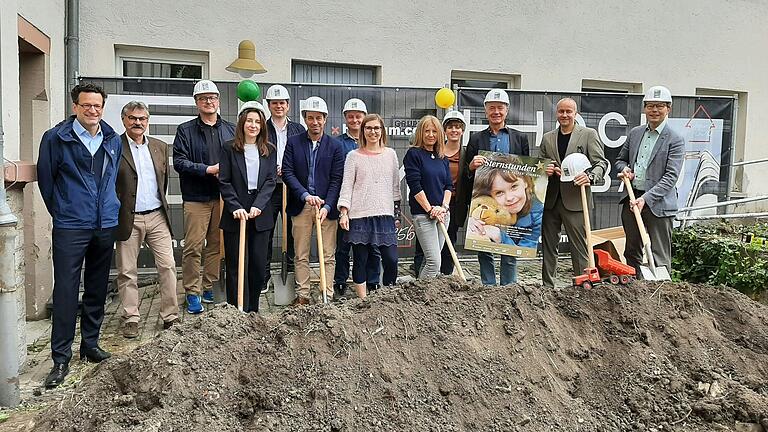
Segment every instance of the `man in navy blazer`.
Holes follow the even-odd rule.
[[[652,252],[656,266],[663,266],[671,270],[671,248],[673,219],[677,212],[677,192],[676,185],[682,166],[685,153],[685,139],[668,125],[667,118],[671,110],[672,98],[669,90],[662,86],[654,86],[649,89],[642,101],[648,124],[635,127],[630,131],[629,138],[621,148],[616,163],[619,178],[628,177],[631,181],[636,201],[631,201],[624,196],[621,218],[626,237],[625,256],[628,265],[635,267],[638,275],[642,275],[639,268],[643,259],[643,246],[636,220],[632,212],[634,207],[638,207],[650,238]]]
[[[489,151],[512,154],[520,156],[529,156],[529,143],[526,135],[505,125],[509,107],[509,97],[504,89],[492,89],[487,94],[484,100],[485,113],[489,123],[488,128],[472,135],[468,143],[460,166],[459,185],[461,207],[455,216],[459,227],[463,225],[471,199],[475,170],[484,164],[487,159],[483,156],[479,155],[479,151]],[[481,280],[484,285],[495,285],[496,281],[493,255],[485,252],[478,252],[478,259],[480,266]],[[501,286],[516,282],[517,278],[516,265],[516,257],[501,255],[500,278]]]
[[[316,212],[319,212],[325,261],[326,286],[321,288],[326,290],[327,298],[333,298],[333,277],[335,269],[335,255],[338,212],[336,208],[342,182],[344,162],[341,144],[335,139],[324,134],[324,128],[328,112],[327,105],[323,99],[314,96],[307,99],[301,113],[307,126],[306,132],[288,138],[283,160],[282,171],[283,182],[288,186],[287,214],[292,218],[295,255],[295,276],[298,287],[298,294],[295,304],[305,305],[310,303],[310,274],[309,263],[310,247]]]

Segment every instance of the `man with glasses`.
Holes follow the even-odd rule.
[[[671,240],[673,219],[677,212],[677,196],[676,183],[684,160],[685,144],[683,137],[671,128],[667,121],[672,105],[671,92],[664,86],[654,86],[645,94],[643,101],[647,124],[635,127],[630,131],[629,138],[622,147],[617,158],[616,166],[619,178],[628,177],[631,181],[636,200],[632,201],[627,196],[622,199],[622,222],[626,237],[626,242],[624,255],[628,265],[635,267],[638,276],[641,275],[640,266],[643,261],[643,244],[632,209],[636,207],[640,209],[642,218],[651,240],[652,251],[656,266],[671,269]]]
[[[506,126],[506,120],[509,110],[509,97],[504,89],[492,89],[486,95],[484,101],[485,113],[489,124],[487,128],[472,135],[469,140],[461,165],[459,179],[463,183],[459,189],[463,192],[463,205],[468,206],[471,201],[475,171],[486,162],[486,157],[479,155],[479,151],[488,151],[512,154],[520,156],[529,156],[529,144],[527,135],[512,128]],[[485,285],[495,285],[496,281],[494,259],[492,253],[478,252],[478,259],[480,266],[481,281]],[[517,282],[516,257],[501,254],[499,271],[501,286]],[[458,227],[463,225],[464,221],[457,221]],[[462,210],[463,215],[467,212]]]
[[[272,196],[272,202],[274,210],[272,222],[276,222],[278,216],[282,211],[283,206],[282,197],[284,185],[282,179],[282,163],[288,138],[305,132],[305,128],[301,124],[291,121],[288,117],[290,106],[290,96],[288,91],[283,85],[273,85],[267,90],[266,95],[270,117],[267,122],[269,141],[277,147],[277,171],[278,175],[276,187]],[[287,255],[288,271],[293,271],[294,247],[291,218],[285,218],[287,223]],[[278,229],[276,224],[269,237],[269,243],[265,285],[262,289],[262,293],[266,292],[268,284],[271,278],[271,273],[269,267],[272,257],[272,249],[274,230]]]
[[[71,92],[73,115],[45,133],[42,137],[37,164],[38,183],[42,197],[53,220],[52,242],[54,277],[51,347],[53,366],[45,381],[45,388],[53,388],[61,384],[68,373],[75,333],[81,272],[84,266],[83,290],[80,329],[81,333],[80,358],[92,362],[100,362],[112,356],[98,346],[99,333],[103,318],[114,242],[113,233],[118,221],[119,202],[115,190],[115,185],[121,153],[120,137],[102,118],[103,110],[107,95],[103,89],[93,84],[81,84],[74,87]]]
[[[220,268],[220,240],[219,227],[221,212],[218,180],[219,164],[219,155],[222,144],[234,138],[234,124],[223,119],[218,113],[219,105],[219,90],[213,82],[208,80],[202,80],[195,84],[193,94],[198,112],[198,117],[178,125],[173,145],[173,160],[174,168],[179,174],[180,187],[183,201],[185,228],[184,245],[182,259],[182,280],[186,295],[188,313],[196,314],[204,311],[201,302],[214,303],[213,284],[218,280]],[[201,282],[201,260],[203,264],[202,285]]]
[[[161,298],[159,311],[165,330],[178,322],[178,302],[176,292],[177,281],[168,208],[166,197],[168,178],[168,145],[164,142],[146,135],[149,125],[149,109],[142,101],[131,101],[124,106],[121,112],[125,133],[121,136],[122,152],[117,181],[117,193],[121,204],[118,227],[116,231],[116,264],[118,271],[117,283],[123,310],[123,337],[134,338],[139,335],[139,292],[137,284],[137,260],[141,245],[144,241],[153,253],[158,274]]]
[[[358,140],[362,139],[361,124],[363,119],[367,113],[367,108],[364,102],[357,98],[351,98],[345,104],[342,112],[348,129],[338,138],[341,144],[344,161],[348,153],[358,148]],[[337,229],[337,247],[335,257],[336,263],[334,279],[334,293],[337,298],[345,295],[347,287],[346,283],[350,272],[350,256],[351,244],[344,240],[344,230]],[[372,254],[366,265],[369,278],[367,282],[367,291],[373,291],[380,286],[381,255],[377,247],[372,245]]]

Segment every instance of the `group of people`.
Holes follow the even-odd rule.
[[[237,304],[237,270],[241,223],[246,227],[244,311],[258,312],[260,294],[268,287],[274,230],[280,213],[288,230],[287,254],[297,283],[295,305],[306,305],[323,297],[331,299],[345,295],[352,254],[352,286],[356,295],[364,299],[369,292],[396,283],[398,269],[397,234],[401,218],[401,194],[398,156],[388,144],[387,129],[381,116],[369,112],[362,99],[347,100],[342,113],[348,130],[337,138],[324,133],[329,108],[321,97],[308,97],[299,111],[307,128],[289,119],[290,95],[285,86],[273,85],[266,92],[267,107],[254,101],[241,105],[235,125],[219,116],[219,91],[215,83],[201,79],[192,91],[198,115],[177,127],[172,156],[174,169],[178,172],[184,212],[184,241],[181,267],[188,313],[203,313],[203,303],[214,303],[213,286],[220,274],[220,237],[225,251],[227,303]],[[56,388],[68,374],[75,331],[81,271],[83,275],[80,357],[97,363],[111,356],[98,345],[114,245],[125,338],[139,335],[139,294],[137,284],[137,258],[142,242],[153,252],[159,278],[163,327],[167,329],[179,321],[171,227],[167,198],[169,145],[148,135],[150,114],[147,104],[132,100],[120,111],[125,133],[119,135],[101,118],[108,95],[97,85],[81,84],[71,89],[73,115],[43,134],[37,167],[40,191],[53,221],[54,292],[51,347],[54,365],[44,385]],[[604,183],[608,165],[596,131],[576,124],[577,101],[566,97],[556,104],[558,128],[545,134],[538,154],[532,154],[526,135],[506,125],[510,102],[506,90],[490,90],[484,100],[488,128],[472,135],[465,149],[461,142],[467,123],[460,111],[449,111],[442,120],[428,114],[419,121],[402,163],[409,192],[407,197],[417,241],[415,267],[421,279],[454,272],[446,242],[455,243],[458,230],[465,221],[475,188],[515,216],[515,224],[533,227],[533,237],[517,242],[543,243],[543,285],[554,288],[560,228],[569,235],[574,275],[587,267],[587,249],[579,187]],[[640,268],[643,246],[631,210],[639,207],[650,232],[656,264],[670,266],[672,220],[676,207],[675,183],[683,160],[683,139],[665,124],[673,101],[666,87],[653,87],[643,98],[647,124],[633,128],[618,157],[619,176],[630,178],[637,200],[623,200],[622,218],[627,239],[625,256],[629,265]],[[538,156],[552,160],[545,170],[549,180],[545,201],[541,203],[523,179],[490,170],[477,170],[488,162],[482,151],[521,156]],[[320,224],[327,281],[314,300],[310,289],[310,246],[315,224]],[[592,165],[571,182],[560,182],[562,160],[571,153],[585,153]],[[466,229],[495,242],[512,242],[499,227],[472,221]],[[517,282],[516,257],[502,255],[498,271],[502,285]],[[478,252],[482,283],[497,284],[493,254]]]

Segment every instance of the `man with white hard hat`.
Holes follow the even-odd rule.
[[[631,181],[636,199],[632,202],[628,196],[622,199],[622,222],[626,236],[625,256],[628,265],[635,267],[639,276],[643,255],[643,244],[632,209],[636,207],[640,209],[642,218],[651,240],[652,251],[656,266],[671,269],[671,240],[673,219],[677,212],[677,196],[676,183],[684,160],[685,144],[683,137],[671,128],[667,121],[673,103],[670,90],[662,86],[655,86],[650,88],[643,98],[644,112],[648,123],[635,127],[630,132],[629,137],[620,150],[616,163],[619,178],[628,177]]]
[[[338,139],[342,148],[342,153],[345,160],[348,153],[358,148],[358,141],[360,137],[362,120],[368,112],[366,104],[361,99],[352,98],[345,102],[342,112],[348,129]],[[338,229],[337,234],[337,247],[335,256],[336,264],[334,278],[334,291],[337,298],[345,294],[347,287],[346,283],[350,272],[350,254],[351,244],[344,240],[344,230]],[[367,283],[368,292],[373,291],[379,287],[380,279],[380,268],[381,258],[379,250],[374,245],[372,256],[368,259],[366,272],[369,276]]]
[[[287,89],[281,85],[273,85],[266,91],[267,107],[271,113],[267,123],[269,142],[275,145],[277,149],[277,184],[272,196],[273,216],[273,221],[276,222],[278,216],[282,211],[283,205],[282,198],[284,185],[282,181],[282,162],[288,138],[305,132],[305,128],[299,123],[291,121],[288,117],[290,106],[290,95]],[[293,271],[294,245],[292,234],[291,218],[287,218],[287,255],[288,271]],[[267,277],[262,292],[266,291],[271,275],[269,267],[272,257],[272,247],[268,248]],[[269,238],[269,244],[272,245],[274,234],[274,229]]]
[[[325,291],[327,299],[333,299],[333,279],[329,276],[334,275],[337,222],[339,214],[337,206],[343,176],[344,160],[340,143],[323,132],[329,110],[326,103],[321,97],[313,96],[307,99],[300,110],[308,129],[306,132],[288,138],[283,161],[283,180],[289,191],[286,212],[292,219],[295,254],[295,277],[298,289],[295,305],[306,305],[310,303],[310,274],[309,261],[311,240],[315,221],[315,214],[319,212],[323,244],[323,251],[325,262],[326,286],[319,289]]]
[[[485,95],[484,104],[486,116],[489,123],[488,128],[472,135],[467,145],[461,166],[460,187],[463,193],[463,205],[469,206],[474,181],[475,171],[486,162],[486,157],[479,155],[479,151],[488,151],[511,154],[522,156],[529,156],[529,146],[528,137],[521,132],[506,126],[506,118],[508,114],[510,101],[507,92],[503,89],[492,89]],[[492,254],[484,252],[478,252],[482,284],[491,285],[496,285],[495,268]],[[500,281],[503,286],[517,281],[516,257],[501,255],[500,276]],[[458,221],[460,227],[464,221]]]
[[[186,296],[188,312],[194,314],[201,313],[204,309],[201,303],[214,303],[213,284],[219,279],[220,265],[220,238],[219,227],[221,211],[218,178],[220,149],[223,143],[234,138],[234,125],[219,115],[219,91],[214,82],[207,80],[200,80],[194,87],[193,95],[198,112],[198,117],[180,124],[177,128],[173,146],[173,159],[174,169],[178,172],[184,212],[185,241],[182,258],[182,278]],[[203,269],[201,283],[201,260]]]
[[[580,189],[582,185],[586,185],[588,204],[592,208],[591,185],[602,185],[605,181],[604,176],[608,166],[604,153],[604,148],[595,130],[576,124],[577,104],[573,98],[563,98],[558,101],[556,108],[558,127],[544,134],[539,151],[539,157],[553,160],[546,168],[546,173],[549,178],[542,221],[542,248],[543,252],[542,281],[544,286],[554,288],[561,228],[564,227],[569,240],[573,274],[581,274],[588,265],[588,253]],[[588,167],[583,173],[580,169],[570,181],[566,181],[561,168],[566,157],[575,153],[584,154],[588,159]]]

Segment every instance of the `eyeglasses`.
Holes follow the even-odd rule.
[[[89,111],[93,109],[98,112],[100,112],[103,108],[103,106],[98,104],[81,104],[77,103],[77,105],[84,109],[84,110]]]
[[[215,96],[203,96],[197,97],[196,101],[213,102],[217,101],[219,100],[219,96],[213,95]]]
[[[135,122],[137,121],[142,123],[148,120],[148,117],[146,116],[142,116],[138,117],[130,115],[127,116],[127,117],[131,122]]]
[[[646,109],[656,109],[660,110],[668,106],[667,105],[666,103],[648,103],[644,105]]]
[[[383,127],[377,126],[368,126],[364,127],[364,129],[366,132],[370,132],[377,133],[381,132],[382,128]]]

